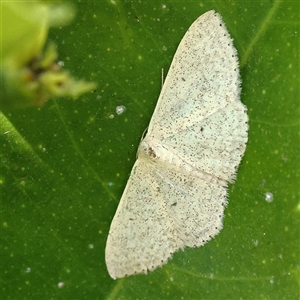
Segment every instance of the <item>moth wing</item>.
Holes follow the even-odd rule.
[[[193,247],[202,245],[219,232],[222,227],[222,221],[223,211],[226,204],[226,187],[216,183],[210,183],[203,178],[191,177],[189,173],[180,171],[174,165],[167,168],[162,164],[154,162],[146,158],[139,158],[133,168],[110,228],[106,246],[106,264],[111,278],[119,278],[140,273],[146,273],[166,263],[173,253],[186,246]],[[220,201],[212,201],[213,198]]]
[[[232,40],[219,14],[213,11],[209,11],[198,18],[191,26],[183,38],[175,54],[150,123],[148,131],[149,138],[157,140],[194,167],[221,178],[232,181],[246,147],[248,126],[247,108],[241,103],[239,98],[241,81],[239,73],[237,53],[233,45]]]

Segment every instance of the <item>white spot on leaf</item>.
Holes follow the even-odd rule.
[[[273,194],[270,192],[266,192],[265,195],[265,200],[268,202],[273,202]]]
[[[121,106],[117,106],[116,109],[116,113],[119,115],[123,114],[126,110],[126,107],[122,105]]]

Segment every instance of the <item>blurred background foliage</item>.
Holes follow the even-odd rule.
[[[111,1],[79,1],[65,8],[65,22],[51,21],[39,11],[25,11],[31,25],[2,29],[4,45],[2,59],[8,55],[12,64],[23,66],[34,52],[37,57],[45,44],[56,44],[57,61],[73,74],[76,83],[81,78],[98,85],[75,100],[53,93],[41,108],[34,101],[22,109],[2,104],[23,101],[26,97],[7,92],[2,79],[1,94],[2,111],[1,116],[1,287],[2,299],[257,299],[299,299],[299,23],[299,3],[284,1],[241,2],[197,1],[182,2],[172,1]],[[203,247],[176,253],[168,264],[146,276],[140,275],[114,281],[108,275],[104,259],[104,250],[109,227],[134,161],[139,140],[151,117],[161,88],[161,69],[168,70],[177,46],[186,31],[195,19],[210,9],[214,9],[221,14],[239,53],[242,81],[242,100],[248,107],[250,126],[248,146],[235,183],[230,186],[228,206],[225,213],[224,228],[216,238]],[[24,15],[22,10],[11,4],[11,13]],[[115,109],[123,104],[127,110],[118,116]],[[3,15],[4,3],[1,3],[3,21],[10,15]],[[18,39],[10,40],[9,35],[17,35]],[[49,45],[50,57],[54,53]]]
[[[60,3],[26,2],[18,2],[5,2],[1,3],[1,13],[2,18],[1,27],[1,43],[2,47],[1,64],[1,79],[2,85],[1,94],[1,110],[6,111],[12,109],[30,106],[42,106],[51,98],[57,96],[67,96],[76,98],[85,92],[92,90],[97,86],[93,83],[89,83],[84,81],[77,81],[72,78],[68,72],[62,70],[63,62],[61,61],[57,62],[57,53],[55,44],[52,42],[44,49],[44,53],[42,53],[48,34],[50,26],[60,26],[68,24],[74,18],[74,7],[69,3]]]

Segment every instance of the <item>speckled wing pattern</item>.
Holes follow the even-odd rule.
[[[113,279],[140,273],[146,273],[166,263],[173,253],[185,247],[199,247],[218,234],[222,227],[222,221],[227,200],[227,184],[235,179],[236,172],[246,147],[248,127],[247,109],[240,101],[240,82],[237,53],[220,15],[213,11],[209,11],[198,18],[191,26],[183,38],[176,52],[149,125],[147,135],[139,146],[138,158],[133,168],[110,228],[106,246],[106,262],[109,274]]]

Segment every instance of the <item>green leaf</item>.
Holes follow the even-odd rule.
[[[58,46],[59,59],[72,73],[98,83],[98,88],[94,93],[83,95],[75,101],[50,100],[43,108],[29,108],[1,115],[1,198],[2,299],[295,299],[299,298],[299,38],[299,4],[295,2],[264,1],[258,2],[198,2],[150,1],[116,1],[78,3],[76,20],[70,26],[50,30],[50,37]],[[161,87],[161,68],[166,75],[177,46],[187,29],[197,17],[212,8],[221,14],[238,50],[241,64],[242,88],[242,102],[247,105],[250,119],[249,142],[235,183],[230,186],[229,203],[225,213],[224,228],[216,238],[202,247],[176,253],[168,264],[147,275],[139,275],[114,281],[108,275],[105,264],[104,251],[109,227],[135,158],[140,138],[152,115]],[[118,116],[115,111],[118,105],[124,105],[127,110]],[[266,192],[273,193],[273,202],[266,201]]]

